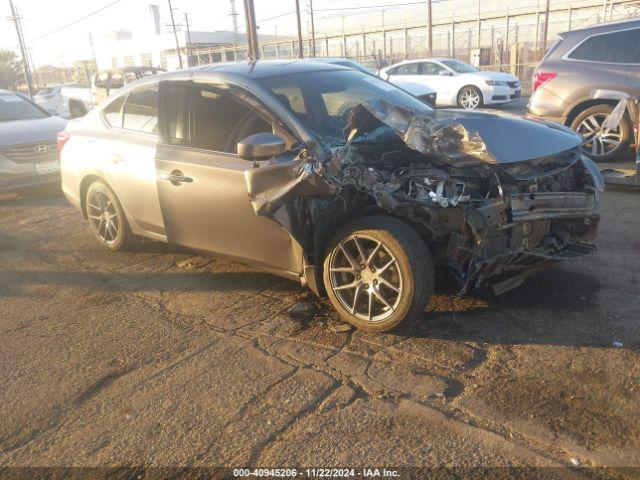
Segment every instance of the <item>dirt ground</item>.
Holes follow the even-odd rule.
[[[540,467],[535,474],[559,478],[606,477],[638,478],[640,468],[640,193],[611,189],[603,195],[600,251],[592,257],[561,265],[527,280],[521,288],[497,298],[484,290],[454,302],[455,285],[445,272],[439,273],[437,291],[419,325],[394,335],[342,331],[326,301],[319,300],[295,283],[235,263],[182,252],[160,244],[147,243],[138,252],[114,253],[100,250],[82,217],[60,196],[0,198],[0,466],[101,466],[105,465],[327,467]],[[312,313],[294,317],[287,311],[300,300],[315,304]]]

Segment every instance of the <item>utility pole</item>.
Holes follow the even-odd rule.
[[[253,0],[244,0],[244,5],[246,20],[248,47],[248,57],[254,61],[260,59],[260,52],[258,44],[256,18]]]
[[[91,33],[88,34],[90,47],[91,47],[92,59],[94,63],[94,67],[97,71],[97,60],[95,54],[95,50]]]
[[[427,44],[428,56],[431,57],[433,56],[433,52],[432,17],[432,0],[428,0],[427,5],[427,30],[428,28],[427,37]]]
[[[34,93],[33,90],[31,75],[27,51],[25,45],[24,39],[22,35],[22,30],[20,20],[20,18],[17,13],[14,5],[13,0],[9,0],[11,11],[11,15],[13,16],[9,19],[13,21],[15,26],[21,51],[24,73],[27,85],[29,96],[32,97]]]
[[[183,67],[182,57],[179,44],[176,27],[174,18],[173,9],[171,4],[171,0],[168,0],[168,2],[173,30],[176,46],[176,52],[178,56],[180,69],[184,68]]]
[[[544,27],[542,33],[542,50],[543,54],[546,52],[547,48],[548,25],[549,19],[550,0],[546,0],[545,16],[544,21]]]
[[[301,25],[301,18],[300,13],[299,0],[295,0],[296,6],[297,29],[298,35],[298,45],[299,47],[298,58],[302,59],[304,55],[303,52],[303,45]]]
[[[315,32],[314,22],[313,1],[314,0],[309,0],[309,4],[311,21],[311,33],[312,41],[311,56],[314,57],[316,56]]]

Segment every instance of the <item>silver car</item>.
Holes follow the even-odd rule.
[[[572,128],[583,136],[586,141],[583,151],[595,161],[611,161],[628,147],[633,137],[632,123],[627,114],[617,129],[604,129],[604,121],[616,104],[615,100],[594,99],[593,92],[597,90],[609,90],[625,92],[636,98],[640,97],[640,20],[635,19],[620,22],[601,24],[560,34],[534,73],[534,91],[529,104],[529,112],[534,115],[557,121]]]
[[[562,259],[579,257],[593,252],[599,218],[596,209],[603,180],[592,162],[580,154],[580,136],[555,123],[481,112],[434,110],[404,91],[376,77],[341,66],[302,61],[265,61],[216,65],[165,74],[135,82],[81,119],[73,120],[60,136],[63,192],[84,215],[100,245],[112,250],[128,248],[142,236],[249,263],[302,283],[329,300],[344,319],[359,328],[381,332],[422,315],[435,285],[434,266],[447,267],[458,281],[462,292],[490,284],[498,294],[520,285],[527,276]]]
[[[66,120],[53,116],[23,96],[9,91],[0,90],[0,191],[15,191],[28,187],[46,184],[60,183],[59,153],[56,144],[57,134],[65,128]]]

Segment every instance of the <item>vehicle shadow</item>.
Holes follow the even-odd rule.
[[[547,345],[612,347],[612,332],[620,330],[616,319],[608,315],[598,297],[602,285],[597,277],[566,269],[560,265],[528,278],[522,286],[497,297],[486,287],[460,298],[456,297],[457,286],[452,278],[447,279],[444,273],[438,275],[438,287],[422,319],[414,325],[399,329],[398,335],[408,338],[424,338],[463,342],[470,342],[486,345],[538,344]]]

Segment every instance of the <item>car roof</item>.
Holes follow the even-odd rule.
[[[256,79],[295,74],[318,71],[337,70],[352,70],[350,68],[325,62],[311,62],[298,59],[292,60],[269,60],[247,61],[229,62],[214,64],[198,67],[194,67],[190,70],[202,73],[209,72],[231,74],[247,78]]]
[[[604,33],[612,31],[622,30],[626,28],[640,27],[640,19],[637,18],[633,19],[628,19],[617,21],[602,23],[590,26],[574,29],[561,33],[560,36],[564,38],[575,35],[582,37],[600,33]]]

